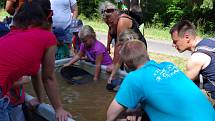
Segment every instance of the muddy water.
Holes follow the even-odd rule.
[[[76,121],[105,121],[106,119],[106,112],[108,107],[114,96],[114,93],[110,92],[109,92],[105,89],[106,83],[104,80],[102,82],[101,80],[97,82],[90,81],[89,83],[81,85],[72,85],[62,79],[60,75],[57,73],[58,80],[61,93],[61,99],[66,110],[70,111]],[[30,94],[34,95],[32,91],[31,85],[27,85],[26,88],[26,92],[30,93]]]

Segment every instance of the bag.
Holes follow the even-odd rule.
[[[135,19],[138,24],[140,25],[144,23],[143,18],[143,14],[141,8],[139,6],[135,5],[136,6],[133,6],[129,12],[129,16],[130,16]]]

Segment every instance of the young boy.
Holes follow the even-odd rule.
[[[129,41],[125,43],[120,51],[120,55],[125,63],[129,68],[134,67],[136,70],[129,73],[124,80],[115,98],[112,102],[108,110],[107,115],[107,121],[111,121],[115,120],[122,111],[126,109],[135,109],[140,103],[143,110],[148,114],[149,118],[153,121],[215,121],[215,112],[212,106],[206,97],[190,79],[173,64],[168,62],[157,63],[149,58],[145,45],[141,41],[135,40],[137,41]]]

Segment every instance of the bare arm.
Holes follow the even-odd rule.
[[[116,119],[121,112],[125,110],[125,108],[123,107],[114,99],[110,105],[109,108],[107,112],[107,121],[112,121],[116,120]]]
[[[15,11],[15,10],[14,6],[15,2],[16,1],[8,0],[6,2],[5,10],[11,15],[13,15]]]
[[[54,108],[56,112],[56,117],[58,121],[63,121],[67,120],[69,113],[64,110],[61,102],[60,99],[58,87],[57,81],[55,75],[55,71],[54,67],[55,63],[55,54],[56,46],[52,46],[48,48],[45,53],[42,62],[42,78],[45,90],[51,103]]]
[[[70,61],[66,64],[63,66],[67,66],[71,65],[76,62],[82,57],[83,57],[84,53],[80,51],[79,52],[79,53],[74,56],[71,61]]]
[[[103,59],[103,54],[100,54],[96,56],[96,65],[94,77],[94,81],[97,81],[99,77],[100,72],[101,68],[100,70],[101,66],[100,68],[101,64],[101,63]]]
[[[118,41],[115,46],[114,51],[113,64],[116,65],[118,63],[120,56],[119,52],[121,47],[119,46]]]
[[[117,29],[117,39],[119,36],[119,34],[127,29],[129,29],[132,25],[132,21],[130,19],[126,18],[120,18],[118,22]],[[119,59],[119,55],[120,57],[119,52],[121,47],[120,46],[118,40],[117,41],[117,42],[115,46],[114,55],[113,62],[114,64],[118,63]]]
[[[76,3],[73,7],[72,14],[73,12],[73,18],[77,19],[78,15],[78,7]]]
[[[107,49],[110,55],[110,45],[112,41],[112,37],[110,36],[109,29],[108,31],[107,44]]]
[[[37,97],[40,102],[42,102],[42,96],[43,98],[42,92],[42,88],[43,84],[42,86],[41,72],[40,71],[36,74],[38,75],[31,76],[32,82],[33,87]]]
[[[199,74],[202,69],[206,68],[209,64],[211,59],[210,58],[208,55],[201,53],[194,53],[188,61],[186,68],[186,74],[190,79],[194,81],[195,80],[197,79]]]
[[[111,83],[111,81],[115,75],[117,71],[120,67],[122,64],[122,62],[121,57],[118,62],[118,63],[115,64],[110,76],[108,80],[108,83]]]

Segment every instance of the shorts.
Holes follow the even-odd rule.
[[[0,99],[0,121],[25,121],[25,117],[22,109],[22,105],[13,106],[10,104],[10,100],[8,96],[1,96]],[[0,96],[1,94],[1,88],[0,90]]]
[[[72,36],[73,32],[72,34],[71,29],[69,25],[66,29],[61,28],[57,28],[53,27],[53,29],[52,29],[54,34],[55,34],[56,37],[59,42],[63,42],[62,41],[65,43],[72,43]]]

